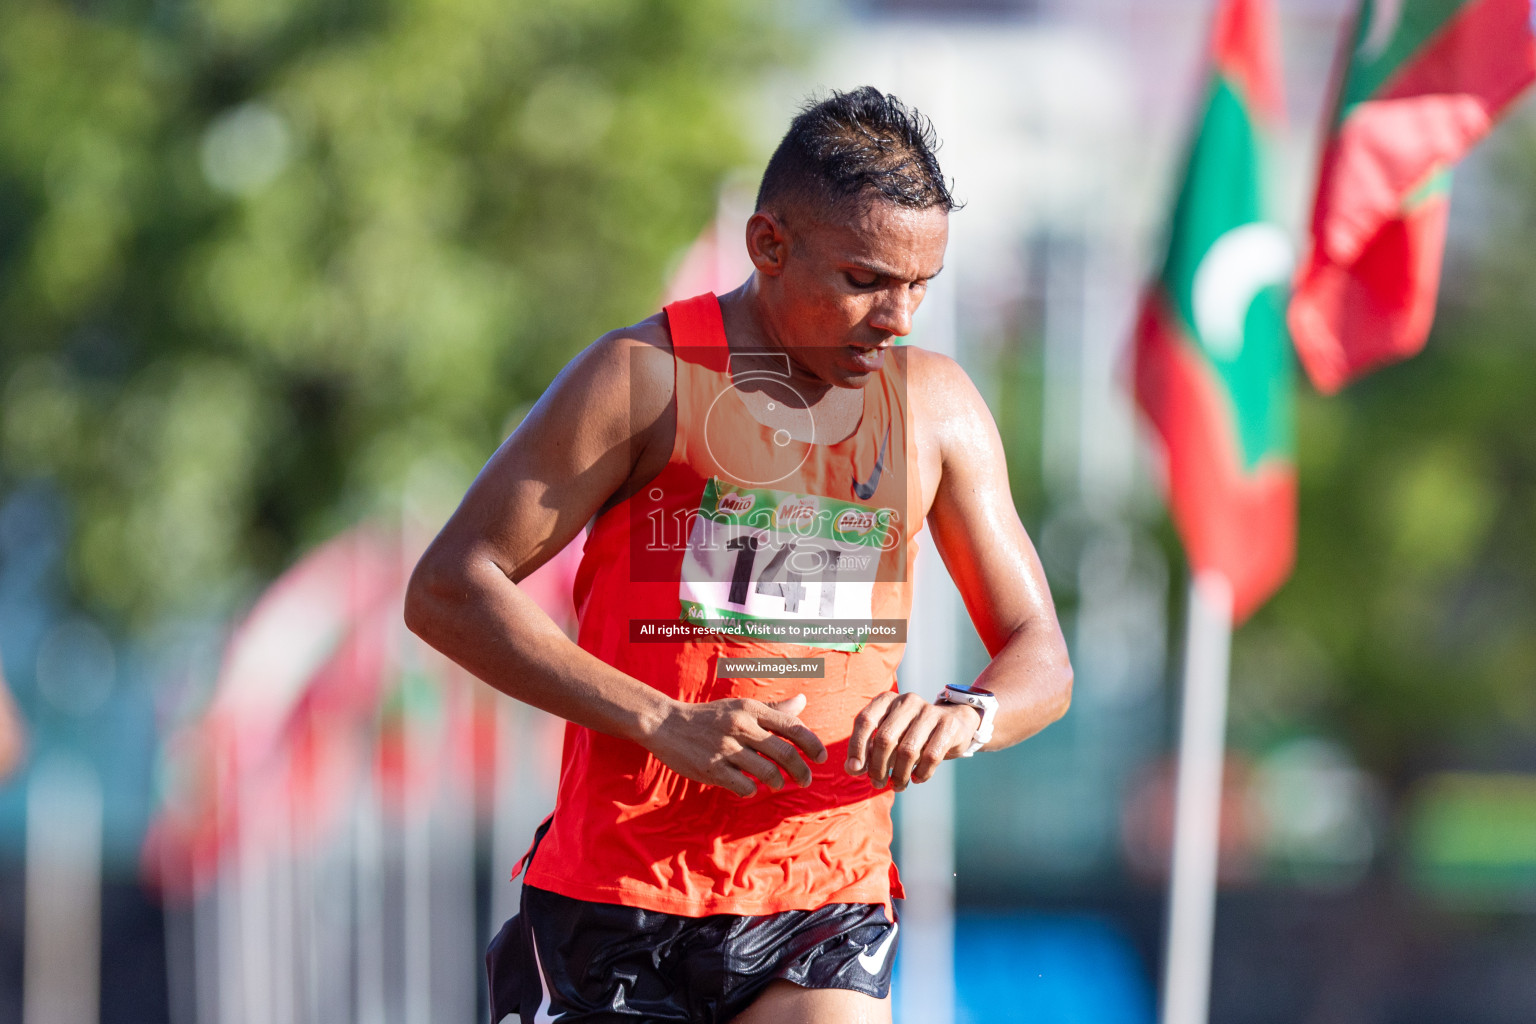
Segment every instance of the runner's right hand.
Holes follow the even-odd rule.
[[[698,704],[678,702],[645,745],[661,761],[675,772],[696,782],[724,787],[744,798],[756,794],[755,778],[773,790],[782,789],[786,776],[802,787],[810,785],[811,772],[803,754],[819,764],[828,757],[823,743],[797,717],[807,704],[804,694],[770,704],[748,698],[729,698]]]

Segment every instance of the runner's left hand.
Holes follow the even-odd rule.
[[[852,775],[867,774],[878,789],[889,782],[895,791],[902,791],[910,784],[928,781],[941,761],[960,756],[967,747],[980,723],[979,713],[967,705],[933,704],[913,693],[886,692],[877,696],[856,716],[849,744],[845,770]]]

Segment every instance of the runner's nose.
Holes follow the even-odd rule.
[[[915,311],[919,300],[912,290],[903,285],[883,290],[878,296],[869,321],[871,327],[902,338],[911,332],[912,315]]]

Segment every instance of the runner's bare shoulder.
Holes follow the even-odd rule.
[[[666,419],[673,400],[675,381],[672,342],[665,314],[657,313],[636,324],[604,335],[592,346],[602,350],[602,357],[608,370],[623,379],[632,422],[636,428],[656,429]],[[672,439],[669,425],[666,440],[669,447]]]
[[[603,450],[656,427],[665,416],[672,399],[673,373],[670,338],[661,313],[633,325],[606,333],[577,354],[558,375],[530,413],[526,425],[540,432],[552,429],[569,438],[575,450]]]
[[[979,425],[982,414],[990,423],[990,416],[973,381],[959,363],[951,357],[912,345],[902,347],[907,355],[907,387],[914,414],[934,441],[962,439]]]
[[[561,371],[509,442],[510,447],[543,464],[546,473],[567,480],[562,486],[597,499],[601,508],[624,498],[657,474],[670,457],[675,428],[674,377],[671,343],[664,315],[659,313],[636,324],[604,334],[582,351]]]

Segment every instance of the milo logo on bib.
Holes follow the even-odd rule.
[[[723,512],[730,514],[739,514],[744,513],[752,508],[757,500],[752,493],[733,493],[722,496],[719,501],[719,509]]]
[[[693,517],[679,585],[683,619],[694,623],[710,622],[717,632],[832,649],[859,650],[862,644],[787,640],[766,629],[768,620],[871,619],[873,612],[873,589],[882,553],[899,543],[894,513],[825,497],[760,488],[745,488],[712,478],[706,483],[697,516]]]
[[[834,530],[841,536],[868,534],[875,527],[877,520],[877,513],[872,510],[864,510],[849,508],[840,513],[834,523]]]
[[[784,528],[799,527],[803,528],[813,522],[818,512],[817,504],[811,499],[799,496],[795,496],[779,504],[775,511],[775,522]]]

